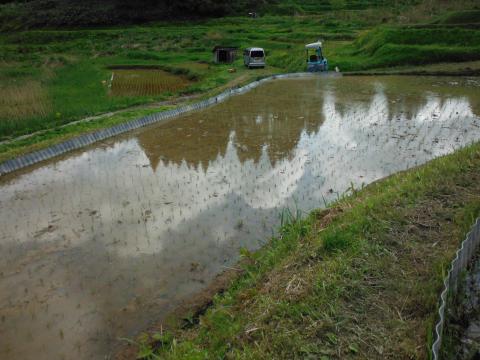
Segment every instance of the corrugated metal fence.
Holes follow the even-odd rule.
[[[98,141],[164,120],[173,118],[191,111],[203,109],[225,100],[234,95],[245,93],[261,84],[275,79],[307,77],[312,76],[317,76],[320,74],[304,73],[292,73],[290,74],[282,74],[270,76],[239,88],[235,88],[227,90],[218,95],[197,103],[183,106],[167,111],[157,113],[150,115],[105,129],[82,135],[38,151],[34,152],[8,160],[0,164],[0,176],[20,169],[65,153],[94,143]],[[332,76],[338,75],[333,72]]]
[[[434,334],[434,342],[432,346],[432,356],[434,360],[439,360],[442,341],[442,336],[445,320],[445,310],[447,306],[447,297],[450,295],[455,297],[458,287],[458,281],[462,272],[466,269],[468,265],[475,256],[479,247],[480,241],[480,218],[479,218],[457,251],[447,275],[444,280],[444,287],[440,297],[440,303],[438,311],[439,319],[435,327]]]

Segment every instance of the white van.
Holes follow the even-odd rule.
[[[244,57],[244,63],[246,67],[250,68],[259,67],[263,68],[266,64],[265,59],[265,53],[264,49],[260,48],[246,48],[243,53]]]

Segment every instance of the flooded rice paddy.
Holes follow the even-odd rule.
[[[320,78],[274,81],[213,107],[128,134],[0,178],[0,359],[106,359],[113,353],[119,338],[133,336],[154,320],[161,319],[180,302],[206,287],[217,274],[237,261],[240,247],[255,249],[267,240],[279,222],[279,213],[286,207],[309,211],[333,200],[353,185],[358,187],[398,171],[418,165],[480,139],[480,83],[478,79],[403,77],[360,77]]]

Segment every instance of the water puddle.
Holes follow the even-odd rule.
[[[107,141],[0,179],[0,359],[83,359],[102,358],[111,354],[119,338],[132,336],[155,319],[160,319],[181,301],[206,287],[217,274],[237,261],[240,247],[255,249],[271,235],[278,222],[281,209],[297,207],[305,211],[323,206],[353,185],[358,187],[398,171],[418,165],[480,139],[480,87],[476,79],[404,77],[347,77],[274,81],[208,109]]]

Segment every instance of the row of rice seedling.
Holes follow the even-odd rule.
[[[3,133],[8,132],[8,129],[13,129],[30,126],[24,122],[28,122],[33,118],[44,118],[50,114],[52,110],[51,102],[49,100],[47,92],[38,81],[28,81],[20,85],[16,84],[11,84],[4,86],[0,86],[0,131]]]
[[[124,70],[115,70],[112,75],[111,90],[111,96],[146,96],[159,95],[168,92],[177,92],[188,87],[192,82],[185,77],[172,74],[163,70],[151,69],[126,69]]]

